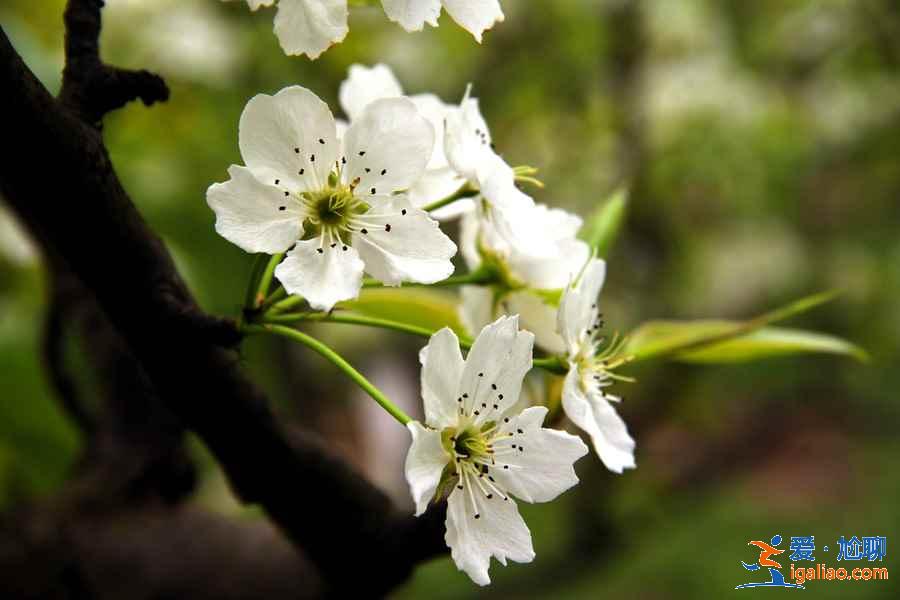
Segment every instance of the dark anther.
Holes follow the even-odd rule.
[[[370,191],[372,195],[376,194],[376,188],[374,187],[372,187]]]
[[[363,156],[365,155],[365,151],[359,151],[359,156]]]
[[[501,400],[502,400],[504,396],[503,396],[502,392],[501,394],[498,394],[498,399]]]
[[[320,144],[325,144],[325,143],[324,139],[320,138],[318,139],[320,140],[318,140]]]
[[[301,168],[298,173],[301,175],[303,175],[305,171],[305,169]]]
[[[346,164],[347,160],[346,161],[346,157],[342,156],[341,160],[342,164]]]
[[[391,230],[391,226],[390,224],[386,224],[385,226],[385,230],[386,232],[390,232]]]
[[[386,174],[387,170],[386,169],[382,169],[381,174],[382,176]]]
[[[338,243],[333,243],[330,246],[331,248],[335,248],[337,244]]]
[[[286,210],[286,206],[279,206],[279,211],[282,211]]]
[[[457,401],[460,403],[463,401],[462,397],[459,397]],[[451,439],[453,439],[452,437]]]
[[[315,156],[313,153],[310,158],[311,162],[315,162]]]
[[[485,375],[483,374],[485,373],[482,372],[478,373],[479,378],[480,377],[482,377]]]
[[[364,169],[366,173],[370,173],[371,171],[371,169],[367,167]]]
[[[463,486],[461,485],[457,485],[457,488],[461,490],[463,489]]]
[[[481,413],[477,410],[475,410],[474,413],[474,415],[478,416]]]
[[[280,181],[279,179],[275,179],[275,185],[279,185]]]
[[[499,407],[499,405],[498,404],[494,404],[493,407],[496,411]]]
[[[407,210],[406,209],[402,209],[401,212],[402,215],[406,215],[407,214]]]
[[[284,195],[285,197],[289,196],[289,191],[284,191]]]
[[[343,251],[347,251],[348,249],[349,248],[345,245],[343,245],[342,248]]]
[[[504,423],[508,423],[510,421],[509,417],[505,417],[504,419]]]
[[[496,384],[493,384],[492,382],[491,386],[492,390],[497,390],[497,388]]]
[[[487,407],[487,404],[486,403],[482,403],[482,407],[485,408]]]
[[[300,149],[297,147],[295,147],[294,150],[294,152],[298,154],[300,153]]]
[[[321,254],[325,252],[324,251],[322,248],[317,248],[317,252]]]
[[[517,429],[517,431],[519,434],[523,434],[523,430],[521,429]]]
[[[362,234],[367,234],[368,232],[366,228],[363,228],[360,230]]]
[[[474,516],[475,519],[479,519],[480,518],[480,514],[476,513]]]
[[[468,394],[466,393],[465,393],[461,396],[464,398],[468,398]]]

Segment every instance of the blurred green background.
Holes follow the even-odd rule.
[[[253,259],[215,234],[204,191],[238,161],[237,122],[249,97],[297,83],[309,87],[339,112],[336,93],[350,63],[389,63],[409,93],[433,91],[453,103],[471,81],[499,148],[511,164],[535,164],[547,185],[535,198],[586,215],[614,188],[625,183],[632,188],[627,225],[611,255],[603,299],[609,327],[625,331],[650,318],[746,317],[817,290],[841,288],[841,298],[789,324],[845,336],[870,352],[869,364],[827,355],[780,358],[734,366],[694,366],[652,362],[630,370],[639,382],[617,390],[627,398],[620,409],[637,440],[638,469],[616,477],[589,456],[576,465],[583,483],[552,504],[523,507],[538,556],[531,566],[492,567],[493,586],[479,590],[445,558],[425,565],[395,597],[672,598],[719,597],[752,578],[739,563],[755,558],[748,540],[807,535],[835,549],[838,536],[887,535],[887,567],[896,568],[894,542],[900,532],[900,442],[897,438],[900,347],[900,5],[894,0],[647,0],[504,0],[507,19],[478,44],[444,15],[439,28],[406,35],[375,7],[353,9],[349,38],[316,61],[283,55],[272,32],[273,10],[250,13],[244,4],[202,0],[108,0],[102,42],[105,59],[116,65],[156,70],[173,88],[170,102],[148,109],[134,104],[106,119],[105,136],[119,175],[147,220],[163,236],[193,290],[208,311],[235,315]],[[79,453],[80,436],[56,405],[38,353],[45,298],[40,260],[4,209],[0,216],[0,508],[50,495],[61,486]],[[407,434],[316,357],[276,341],[250,341],[244,351],[245,364],[287,418],[316,428],[400,502],[408,502],[401,472]],[[315,329],[410,411],[418,411],[416,351],[421,340],[334,325]],[[61,82],[63,0],[4,0],[0,21],[27,63],[54,93]],[[810,582],[816,597],[897,598],[896,582]],[[214,510],[240,513],[215,466],[196,446],[206,468],[196,500]],[[834,551],[816,557],[834,564]],[[745,590],[749,596],[777,593]]]

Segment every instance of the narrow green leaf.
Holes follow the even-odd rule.
[[[628,192],[626,188],[622,187],[614,191],[606,202],[601,205],[587,221],[581,232],[581,236],[596,252],[599,257],[606,257],[617,237],[625,218],[627,205]]]
[[[701,349],[675,355],[673,360],[696,363],[737,363],[779,356],[803,353],[826,353],[850,356],[862,362],[868,361],[868,355],[862,348],[846,340],[826,334],[797,329],[766,327],[726,341],[706,346]]]
[[[740,337],[778,321],[786,319],[811,309],[833,299],[837,292],[830,291],[809,296],[790,303],[784,306],[745,321],[713,320],[678,321],[664,320],[647,322],[641,325],[628,336],[628,341],[624,352],[633,356],[634,361],[665,356],[681,355]]]
[[[457,313],[458,302],[455,294],[434,290],[410,287],[378,288],[364,289],[358,299],[342,303],[338,306],[366,315],[401,322],[436,331],[446,325],[462,336],[466,333]]]

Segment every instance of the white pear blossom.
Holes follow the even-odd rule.
[[[289,55],[306,54],[310,59],[315,59],[331,46],[342,41],[348,33],[348,9],[347,0],[278,0],[276,15],[274,21],[274,31],[284,52]],[[276,0],[246,0],[250,9],[254,11],[262,7],[272,6]]]
[[[448,111],[445,120],[444,150],[449,164],[474,189],[479,191],[473,209],[478,221],[488,224],[498,238],[520,255],[534,257],[552,257],[557,249],[553,240],[545,235],[540,210],[536,214],[534,200],[517,188],[514,170],[495,152],[489,128],[480,111],[478,99],[471,97],[468,88],[460,105]]]
[[[558,312],[558,330],[567,347],[566,356],[570,366],[564,382],[562,404],[564,412],[573,423],[589,434],[596,452],[606,467],[613,472],[622,473],[625,468],[635,468],[634,450],[635,444],[624,422],[610,402],[620,402],[619,397],[606,393],[604,389],[613,383],[607,368],[608,352],[599,353],[601,323],[597,300],[605,278],[606,265],[603,260],[594,258],[589,261],[579,279],[564,292]]]
[[[507,558],[517,562],[530,562],[534,556],[530,533],[518,511],[513,495],[526,502],[548,502],[579,482],[572,464],[589,450],[579,438],[564,432],[541,427],[548,409],[537,406],[515,412],[524,377],[532,365],[533,334],[518,329],[518,317],[502,317],[481,331],[464,361],[456,335],[448,327],[434,334],[419,356],[422,364],[421,381],[425,412],[425,425],[412,420],[408,425],[413,441],[404,467],[418,515],[422,515],[431,500],[449,490],[445,540],[455,564],[481,586],[490,583],[488,571],[492,555],[505,566]]]
[[[438,26],[438,19],[442,6],[456,23],[471,33],[480,44],[482,40],[482,34],[496,23],[505,20],[499,0],[382,0],[382,5],[389,19],[399,24],[407,31],[421,31],[426,23],[434,27]]]
[[[479,219],[474,212],[464,216],[461,223],[460,250],[469,268],[473,269],[487,259],[503,273],[504,281],[501,288],[474,286],[463,286],[461,293],[460,315],[464,325],[472,334],[501,314],[519,314],[524,328],[535,333],[537,345],[549,352],[560,353],[565,351],[566,345],[556,330],[557,310],[561,290],[580,272],[590,255],[590,247],[576,236],[582,224],[580,217],[560,209],[552,209],[541,203],[526,212],[526,216],[534,220],[534,228],[540,228],[539,238],[555,246],[552,254],[536,257],[523,254],[498,235],[490,220]]]
[[[424,93],[407,96],[416,106],[420,114],[430,122],[435,132],[435,146],[422,177],[408,189],[409,200],[415,206],[420,207],[453,194],[466,182],[449,164],[444,151],[444,119],[452,107],[433,94]],[[404,93],[401,85],[390,68],[382,63],[371,67],[355,64],[350,66],[347,78],[340,84],[339,101],[344,111],[351,122],[358,118],[369,104],[379,99],[402,97]],[[471,208],[471,200],[464,199],[442,208],[432,213],[435,218],[442,219],[452,218]]]
[[[387,285],[398,285],[403,281],[433,283],[448,277],[454,269],[450,260],[457,248],[425,212],[413,207],[402,191],[418,179],[424,170],[434,143],[434,130],[407,98],[388,98],[371,103],[347,130],[341,144],[337,138],[335,121],[327,105],[308,89],[293,85],[272,96],[261,94],[251,98],[240,117],[239,146],[245,165],[229,167],[230,181],[210,185],[206,200],[216,214],[216,232],[248,252],[281,253],[293,247],[274,272],[288,293],[303,296],[314,309],[329,310],[338,302],[358,296],[364,270]]]
[[[305,54],[314,60],[332,45],[341,42],[348,33],[348,0],[278,0],[274,26],[274,30],[285,53],[289,55]],[[382,0],[383,7],[389,19],[400,24],[406,31],[421,31],[426,22],[434,27],[438,25],[437,19],[443,6],[454,20],[481,42],[483,32],[504,19],[499,0]],[[255,10],[275,4],[276,0],[246,0],[250,10]]]

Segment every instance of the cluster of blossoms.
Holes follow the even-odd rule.
[[[285,53],[292,55],[304,54],[314,59],[331,46],[342,41],[348,33],[348,0],[278,0],[274,26],[274,30]],[[472,34],[480,44],[483,32],[504,19],[499,0],[380,0],[387,17],[409,32],[421,31],[426,23],[436,28],[442,8],[461,26]],[[275,4],[276,0],[246,0],[251,11]]]
[[[496,151],[477,101],[467,89],[460,104],[451,106],[430,93],[407,97],[387,66],[353,66],[338,95],[348,121],[336,121],[328,107],[309,90],[297,86],[250,99],[239,121],[239,147],[245,166],[231,166],[228,181],[210,186],[207,199],[216,216],[216,231],[248,252],[275,255],[274,276],[288,294],[301,297],[311,308],[326,314],[337,304],[359,296],[365,272],[383,285],[433,284],[451,277],[457,245],[440,230],[439,220],[460,219],[460,251],[473,276],[461,290],[460,317],[475,339],[465,360],[456,334],[446,328],[434,334],[421,354],[425,423],[404,420],[413,438],[405,469],[418,515],[432,500],[448,498],[446,541],[457,566],[479,584],[487,584],[490,558],[528,562],[534,555],[529,534],[512,497],[528,502],[547,502],[578,482],[572,464],[588,450],[578,437],[542,426],[549,409],[542,406],[523,407],[520,396],[523,380],[532,367],[533,345],[555,356],[565,373],[561,402],[563,413],[589,436],[600,460],[615,473],[634,466],[634,442],[606,390],[615,380],[620,348],[603,337],[598,298],[605,276],[605,265],[577,235],[582,222],[577,216],[535,202],[518,187],[534,170],[510,167]]]

